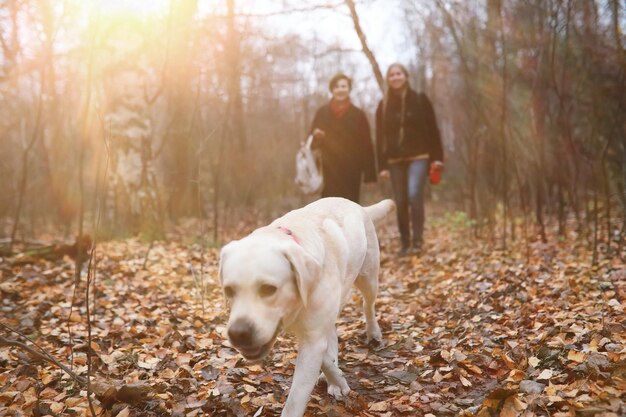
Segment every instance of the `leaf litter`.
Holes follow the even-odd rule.
[[[624,308],[626,273],[619,259],[606,259],[594,268],[589,265],[590,254],[579,239],[531,244],[528,260],[522,242],[517,242],[507,251],[495,250],[488,244],[467,238],[467,231],[442,225],[432,228],[426,253],[398,259],[393,226],[381,229],[381,284],[377,307],[385,344],[375,349],[366,345],[359,297],[355,293],[337,322],[340,345],[340,365],[353,391],[341,402],[327,396],[324,383],[319,383],[309,400],[306,416],[572,416],[614,417],[626,414],[626,354]],[[296,358],[294,340],[282,336],[263,364],[247,364],[222,336],[227,318],[217,278],[218,250],[177,242],[156,242],[151,246],[134,239],[104,243],[98,247],[91,345],[87,345],[86,308],[80,295],[71,307],[74,263],[68,258],[61,260],[35,259],[14,263],[12,258],[0,259],[0,322],[28,335],[60,362],[71,365],[74,373],[87,376],[87,351],[92,354],[91,390],[98,416],[278,416],[289,390]],[[85,388],[56,367],[14,347],[0,346],[0,416],[90,416]],[[83,281],[76,292],[85,293]]]

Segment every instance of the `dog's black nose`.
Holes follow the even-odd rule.
[[[254,333],[253,325],[249,322],[245,320],[237,320],[232,323],[228,331],[228,335],[232,343],[238,346],[248,346],[252,344],[253,340],[253,331]]]

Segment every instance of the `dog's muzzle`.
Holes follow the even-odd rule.
[[[260,360],[269,353],[282,329],[282,320],[279,322],[273,335],[268,342],[261,345],[255,345],[255,328],[253,324],[246,320],[242,319],[232,323],[228,330],[228,335],[229,339],[235,348],[248,360],[253,361]]]

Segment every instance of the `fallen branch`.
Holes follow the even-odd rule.
[[[104,404],[109,406],[116,402],[121,402],[129,404],[138,404],[144,401],[153,392],[153,387],[143,381],[129,384],[123,384],[116,386],[114,382],[106,381],[94,381],[89,384],[87,379],[78,375],[55,359],[41,347],[35,344],[42,352],[39,352],[24,343],[1,336],[0,337],[0,347],[6,346],[19,348],[38,358],[57,366],[64,371],[73,379],[83,386],[89,387]],[[1,326],[9,330],[17,333],[22,337],[28,338],[17,331],[1,323]]]
[[[76,374],[71,370],[67,367],[59,362],[46,352],[40,347],[38,349],[42,349],[43,353],[38,352],[29,346],[19,341],[13,340],[0,336],[0,347],[6,346],[13,347],[17,347],[27,352],[36,357],[46,361],[58,367],[68,374],[69,376],[82,385],[86,386],[87,382],[86,379]],[[2,326],[9,327],[4,325]]]
[[[38,259],[42,259],[55,262],[61,260],[66,255],[75,260],[79,257],[86,258],[89,254],[92,238],[88,235],[77,236],[74,244],[63,244],[41,245],[34,247],[24,249],[16,258],[13,262],[14,266],[24,265],[34,263]],[[3,242],[0,242],[1,247]]]

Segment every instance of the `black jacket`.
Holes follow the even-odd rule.
[[[443,152],[440,134],[432,105],[425,93],[418,93],[410,89],[406,93],[404,132],[404,139],[400,141],[401,107],[401,96],[392,94],[389,98],[387,105],[386,118],[383,114],[384,100],[379,103],[376,113],[376,135],[379,170],[387,169],[389,159],[401,158],[429,154],[429,161],[443,161]]]
[[[362,176],[365,182],[373,182],[377,179],[373,144],[371,138],[370,128],[365,113],[360,109],[352,105],[340,118],[335,118],[328,104],[321,107],[317,112],[312,123],[311,132],[317,127],[327,133],[323,139],[313,142],[313,147],[322,150],[322,170],[324,177],[324,189],[322,193],[322,197],[333,196],[344,197],[358,202],[359,192]]]

